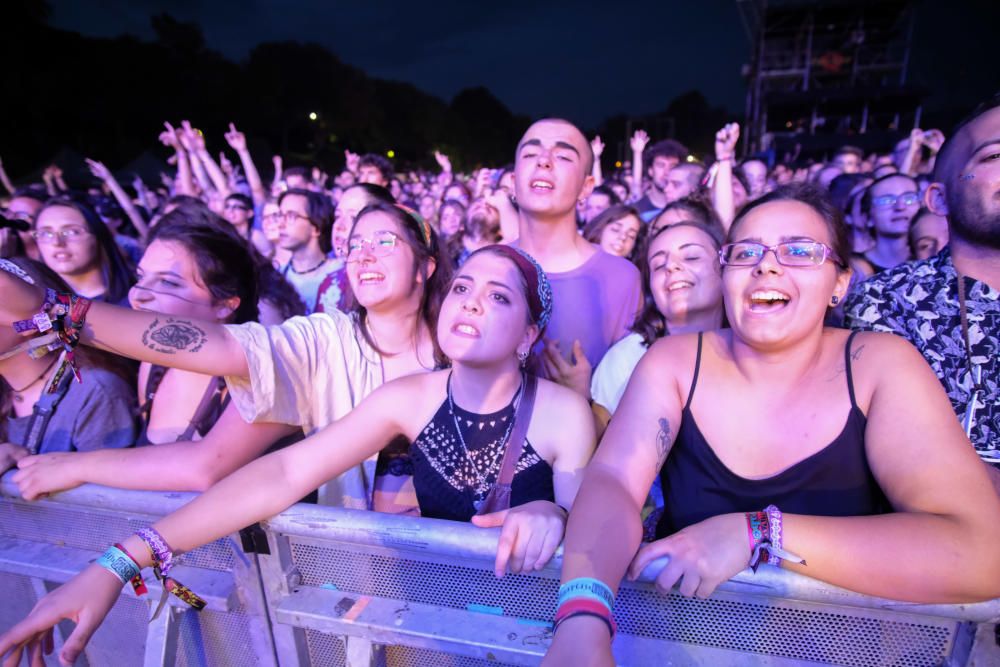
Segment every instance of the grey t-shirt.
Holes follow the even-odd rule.
[[[66,394],[58,405],[49,423],[39,448],[39,453],[86,451],[112,447],[120,448],[132,446],[137,436],[135,413],[136,393],[126,380],[107,370],[86,366],[81,372],[82,382],[71,381]],[[7,423],[8,441],[23,447],[31,415],[23,417],[9,417]]]

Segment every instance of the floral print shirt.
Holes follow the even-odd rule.
[[[905,337],[923,354],[941,382],[959,419],[963,419],[972,396],[974,381],[968,370],[966,342],[963,334],[958,294],[958,275],[952,261],[950,249],[946,247],[937,255],[926,260],[908,262],[877,275],[854,287],[845,302],[846,325],[854,329],[889,332]],[[963,276],[973,373],[981,372],[981,388],[970,439],[981,457],[992,463],[1000,465],[1000,289]]]

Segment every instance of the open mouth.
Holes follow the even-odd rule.
[[[667,287],[667,291],[671,293],[681,290],[693,288],[693,283],[689,281],[683,280],[681,281],[677,281],[670,283]]]
[[[464,337],[477,338],[481,335],[478,329],[471,325],[466,323],[458,323],[452,327],[452,331],[457,334]]]
[[[765,290],[757,290],[751,293],[749,303],[751,312],[772,312],[780,310],[786,307],[790,301],[790,296],[780,291],[771,289]]]
[[[384,274],[370,271],[366,271],[359,274],[358,279],[359,284],[362,285],[378,284],[383,282],[385,278]]]
[[[533,191],[540,192],[549,192],[553,190],[554,186],[552,183],[547,181],[537,179],[530,182],[530,187]]]

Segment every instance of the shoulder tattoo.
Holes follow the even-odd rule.
[[[207,339],[205,332],[188,320],[167,317],[162,321],[157,317],[142,334],[142,344],[153,351],[165,354],[173,354],[178,351],[197,352],[202,348]]]
[[[661,418],[658,420],[659,428],[656,438],[657,460],[657,470],[659,470],[664,464],[672,442],[672,433],[670,425],[666,418]]]

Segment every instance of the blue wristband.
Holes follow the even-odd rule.
[[[588,577],[579,577],[571,580],[560,586],[558,604],[560,605],[570,599],[582,597],[598,600],[604,604],[609,610],[613,612],[614,595],[610,588],[603,582],[597,579]]]
[[[96,564],[111,572],[124,584],[140,573],[140,569],[136,563],[125,553],[116,547],[112,546],[96,560]]]

